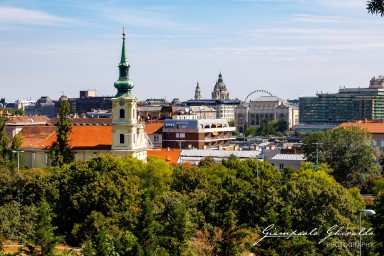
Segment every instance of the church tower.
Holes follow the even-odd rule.
[[[217,81],[214,87],[212,94],[212,99],[216,99],[224,100],[229,99],[229,93],[223,80],[222,75],[221,73],[220,73]]]
[[[130,66],[126,57],[125,44],[125,34],[123,29],[123,38],[121,57],[120,62],[118,66],[119,70],[119,78],[114,84],[114,86],[117,90],[117,94],[112,99],[112,148],[111,150],[113,155],[122,157],[130,155],[144,161],[147,159],[147,141],[145,136],[144,127],[142,124],[137,122],[137,100],[131,92],[134,86],[133,82],[129,78],[129,70]]]
[[[197,84],[195,91],[195,95],[194,99],[196,100],[200,100],[202,99],[201,92],[198,81]]]

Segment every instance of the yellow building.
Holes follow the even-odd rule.
[[[75,156],[75,160],[87,160],[98,154],[105,153],[111,153],[116,156],[122,157],[127,156],[132,156],[144,161],[147,161],[147,153],[148,143],[143,124],[137,121],[137,100],[132,94],[133,83],[129,78],[129,65],[126,57],[125,44],[125,34],[123,31],[123,41],[121,57],[119,68],[119,78],[114,85],[117,90],[117,94],[112,99],[112,119],[111,126],[100,125],[94,126],[73,126],[69,136],[72,150]],[[52,142],[56,140],[56,126],[30,126],[24,127],[21,132],[25,138],[22,146],[24,165],[30,168],[39,168],[51,165],[48,153]]]
[[[144,125],[137,123],[137,99],[132,95],[131,91],[134,86],[133,82],[129,79],[129,70],[130,66],[128,63],[125,50],[125,34],[123,31],[123,41],[121,57],[119,65],[119,78],[114,85],[118,91],[114,98],[112,98],[112,146],[111,151],[113,155],[122,156],[131,155],[146,162],[147,156],[147,142],[144,131]]]

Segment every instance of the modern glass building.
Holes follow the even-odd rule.
[[[338,93],[331,94],[327,93],[318,94],[314,97],[299,97],[299,120],[300,124],[338,124],[345,122],[359,120],[384,120],[384,76],[380,76],[371,79],[369,88],[341,88]]]

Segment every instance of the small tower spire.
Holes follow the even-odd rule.
[[[199,84],[198,80],[197,83],[195,91],[195,100],[200,100],[202,99],[201,92],[199,85]]]
[[[127,57],[126,57],[125,40],[125,29],[123,26],[123,33],[122,31],[123,38],[122,36],[123,42],[122,46],[121,59],[119,65],[119,67],[122,66],[128,67],[129,70],[130,65],[128,63]]]
[[[130,92],[134,86],[133,82],[129,79],[129,70],[130,66],[127,59],[126,55],[125,40],[125,30],[123,26],[123,28],[122,37],[123,41],[122,45],[121,58],[120,62],[118,66],[119,70],[119,76],[118,81],[116,81],[114,85],[117,90],[118,90],[118,94],[116,96],[128,95],[129,93],[129,97],[133,97],[130,93]]]

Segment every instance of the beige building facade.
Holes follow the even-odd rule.
[[[275,120],[284,120],[287,122],[289,130],[292,130],[299,121],[299,113],[298,106],[291,104],[284,100],[275,96],[263,96],[250,101],[249,104],[241,104],[234,110],[237,129],[240,132],[244,132],[246,128],[250,127],[254,127],[258,128],[264,123]]]

